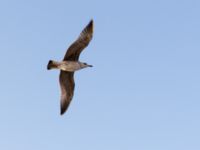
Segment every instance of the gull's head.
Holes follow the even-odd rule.
[[[81,63],[81,67],[84,68],[89,67],[93,67],[93,66],[86,63]]]

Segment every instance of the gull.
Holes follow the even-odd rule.
[[[59,81],[61,90],[61,94],[60,113],[62,115],[66,112],[73,97],[74,93],[75,84],[74,79],[74,72],[87,67],[92,67],[92,65],[88,65],[87,63],[81,62],[79,60],[80,53],[84,50],[83,49],[87,47],[93,36],[93,20],[91,20],[88,24],[82,31],[79,36],[77,40],[73,43],[71,45],[67,50],[67,51],[64,57],[63,61],[59,61],[49,60],[47,67],[48,70],[53,69],[58,69],[60,70]]]

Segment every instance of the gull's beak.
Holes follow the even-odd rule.
[[[94,67],[92,65],[88,65],[88,67]]]

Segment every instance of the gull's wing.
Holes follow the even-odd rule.
[[[59,82],[60,80],[61,96],[61,115],[64,114],[68,107],[73,97],[74,89],[75,85],[74,80],[74,74],[75,73],[71,72],[60,71]]]
[[[85,47],[87,47],[92,38],[93,34],[93,20],[91,20],[88,25],[84,28],[78,38],[68,49],[65,55],[63,60],[78,61],[80,53],[82,52]]]

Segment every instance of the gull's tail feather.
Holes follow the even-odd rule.
[[[57,68],[58,67],[58,63],[52,60],[49,60],[47,67],[47,70],[54,69],[52,68]]]
[[[52,69],[53,65],[53,61],[51,60],[50,59],[47,66],[47,70],[48,70]]]

